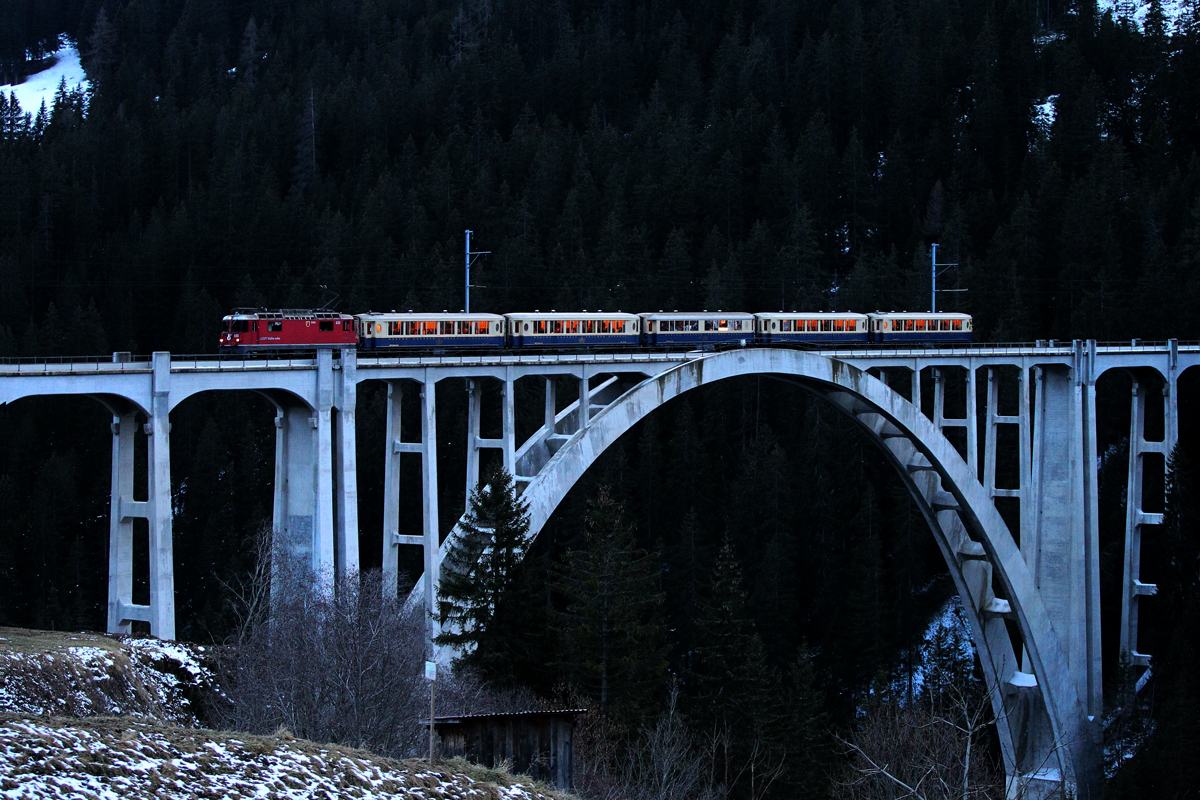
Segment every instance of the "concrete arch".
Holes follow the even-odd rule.
[[[1095,733],[1072,678],[1065,651],[1021,552],[991,499],[956,449],[919,410],[876,378],[843,362],[800,350],[745,349],[719,353],[681,364],[640,382],[596,414],[557,451],[525,488],[534,535],[600,454],[649,413],[688,391],[732,377],[758,374],[782,377],[830,400],[880,442],[927,518],[962,597],[992,694],[1011,791],[1028,791],[1034,797],[1065,784],[1075,788],[1078,797],[1097,797],[1100,784],[1098,750]],[[1022,649],[1014,649],[1005,620],[1011,620],[1019,631]],[[410,596],[423,594],[424,575]]]
[[[70,381],[34,378],[26,381],[6,381],[0,391],[0,404],[9,404],[27,398],[52,396],[89,398],[100,403],[115,416],[134,412],[150,417],[151,392],[148,381],[132,382],[122,382],[120,386],[113,386],[111,381],[84,380]]]
[[[297,370],[283,373],[264,371],[245,374],[184,374],[171,376],[170,397],[169,405],[171,411],[193,396],[211,392],[234,391],[253,391],[266,397],[278,406],[282,404],[301,405],[314,410],[317,405],[317,392],[315,371]]]

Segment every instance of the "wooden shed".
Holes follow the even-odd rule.
[[[572,788],[573,728],[575,716],[585,713],[586,709],[551,710],[436,717],[433,725],[440,738],[442,753],[447,757],[461,756],[470,761],[494,768],[508,760],[511,772],[525,774],[567,791]]]

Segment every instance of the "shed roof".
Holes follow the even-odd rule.
[[[474,714],[439,716],[434,718],[435,725],[448,724],[455,724],[470,721],[493,719],[551,717],[571,717],[585,713],[589,710],[585,708],[577,708],[573,709],[533,710],[514,712],[498,712],[482,714]],[[428,724],[428,720],[421,720],[422,725]]]

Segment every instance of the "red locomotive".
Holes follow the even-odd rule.
[[[221,351],[241,353],[277,350],[308,350],[318,347],[354,347],[357,342],[354,317],[336,312],[302,309],[258,310],[240,309],[223,318],[223,329],[218,340]]]

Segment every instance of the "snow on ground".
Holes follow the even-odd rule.
[[[418,761],[396,762],[366,752],[296,740],[284,732],[274,738],[158,726],[130,719],[66,720],[0,715],[0,798],[31,800],[71,797],[139,800],[185,798],[360,798],[441,798],[448,800],[536,800],[553,796],[529,784],[496,773],[478,781],[458,770],[457,762],[430,768]]]
[[[199,725],[194,701],[207,691],[215,691],[217,681],[205,647],[145,638],[108,636],[99,634],[69,634],[0,628],[0,712],[71,716],[126,715],[157,719],[184,726]]]
[[[15,93],[22,110],[36,117],[43,102],[48,110],[53,107],[54,96],[61,82],[65,79],[68,90],[80,86],[85,93],[90,86],[80,62],[80,56],[76,45],[65,37],[60,38],[61,47],[49,58],[54,63],[47,69],[28,76],[23,83],[15,85],[0,85],[0,90],[7,98],[10,93]]]
[[[1102,16],[1107,12],[1112,11],[1114,18],[1128,17],[1135,22],[1140,30],[1144,30],[1144,24],[1150,4],[1147,0],[1098,0],[1098,13]],[[1166,27],[1168,32],[1174,31],[1178,21],[1186,12],[1189,4],[1188,0],[1163,0],[1162,6],[1166,19]]]
[[[1049,138],[1051,128],[1055,119],[1056,109],[1056,104],[1060,95],[1051,95],[1043,102],[1034,106],[1034,123],[1042,133],[1044,137]]]

